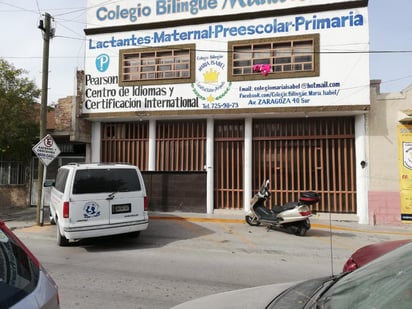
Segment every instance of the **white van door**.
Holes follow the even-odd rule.
[[[76,170],[72,184],[70,199],[70,227],[104,228],[104,226],[110,224],[110,217],[112,194],[116,189],[118,181],[111,178],[111,172],[107,168],[91,167],[92,168],[78,169]]]
[[[145,212],[144,208],[146,193],[144,183],[140,173],[137,168],[125,168],[117,170],[115,177],[123,183],[118,188],[117,192],[113,192],[113,198],[111,201],[110,224],[117,224],[140,221],[148,221],[147,212]]]
[[[97,194],[95,193],[93,194],[73,194],[70,203],[70,221],[69,225],[71,228],[78,227],[84,227],[93,228],[102,227],[110,224],[110,200],[107,193],[101,193]]]
[[[142,191],[136,191],[134,192],[120,192],[115,195],[111,203],[110,224],[116,224],[126,222],[143,221],[147,221],[147,217],[144,208],[144,196]]]

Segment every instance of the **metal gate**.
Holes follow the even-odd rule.
[[[243,208],[244,188],[244,179],[243,174],[244,168],[244,120],[216,120],[214,128],[214,168],[215,172],[214,179],[214,208],[238,209]]]
[[[321,193],[321,202],[316,206],[317,210],[344,213],[356,213],[355,137],[353,116],[332,118],[268,119],[255,119],[253,123],[253,140],[252,175],[253,193],[265,179],[270,179],[272,195],[272,203],[280,204],[297,199],[302,191],[312,190]],[[216,120],[214,126],[214,208],[237,209],[243,208],[244,192],[244,119],[237,120]],[[156,171],[181,171],[202,172],[206,159],[206,120],[186,120],[184,121],[158,121],[156,125]],[[148,168],[148,121],[125,123],[102,123],[101,157],[103,162],[127,162],[139,166],[143,172]]]
[[[138,122],[118,123],[102,123],[101,128],[101,162],[120,163],[129,163],[138,166],[142,171],[147,170],[148,162],[148,121],[142,121]]]
[[[325,118],[283,119],[255,120],[253,126],[253,183],[254,193],[265,179],[270,179],[271,195],[272,204],[281,204],[297,199],[302,191],[312,190],[321,193],[321,202],[313,207],[321,212],[356,213],[356,189],[354,117],[340,117],[338,118]]]
[[[156,126],[156,171],[183,171],[204,172],[204,166],[206,162],[206,128],[207,124],[205,120],[179,120],[177,121],[157,121]]]

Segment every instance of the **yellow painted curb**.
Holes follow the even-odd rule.
[[[159,220],[169,220],[197,222],[219,222],[247,224],[244,219],[238,219],[216,218],[211,218],[189,217],[167,216],[149,216],[150,219]],[[412,237],[412,232],[390,231],[386,231],[366,230],[351,228],[350,227],[332,226],[325,224],[311,223],[312,228],[327,229],[347,231],[362,233],[384,234],[395,235],[399,235]]]
[[[245,221],[240,219],[234,219],[214,218],[207,218],[189,217],[185,217],[165,216],[149,216],[149,219],[162,220],[170,220],[183,221],[202,222],[218,222],[237,223],[245,223]]]

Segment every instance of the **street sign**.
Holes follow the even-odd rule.
[[[60,153],[61,152],[51,135],[48,134],[35,145],[32,149],[38,158],[42,161],[45,166],[48,166]]]

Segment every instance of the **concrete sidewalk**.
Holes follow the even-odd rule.
[[[312,228],[327,229],[358,232],[377,234],[402,235],[408,237],[412,237],[412,224],[386,225],[369,225],[359,224],[357,221],[357,216],[350,214],[335,214],[324,213],[320,214],[314,215],[310,218]],[[167,212],[169,213],[154,212],[150,213],[150,219],[163,219],[193,221],[208,221],[223,222],[240,223],[245,224],[245,212],[242,210],[215,210],[213,214],[186,213],[182,212]]]
[[[9,228],[12,229],[29,227],[35,225],[36,225],[36,207],[23,208],[11,207],[9,208],[0,209],[0,220],[4,221]],[[45,218],[45,222],[49,222],[48,218]]]
[[[337,230],[359,232],[375,234],[382,234],[399,235],[407,237],[412,237],[412,224],[386,225],[367,225],[359,224],[355,215],[330,214],[318,214],[311,217],[311,222],[312,228]],[[149,215],[151,220],[175,220],[196,222],[221,222],[245,224],[245,214],[243,210],[216,210],[213,214],[178,212],[150,212]],[[12,207],[0,210],[0,219],[4,221],[12,229],[24,228],[36,225],[36,207],[20,208]],[[49,225],[48,208],[45,206],[44,219],[44,224]]]

